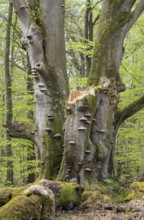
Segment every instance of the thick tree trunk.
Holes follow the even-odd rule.
[[[91,141],[95,144],[96,150],[94,160],[95,173],[96,177],[100,180],[107,179],[109,176],[110,165],[110,161],[112,157],[113,148],[115,144],[115,127],[114,129],[115,112],[119,102],[118,93],[124,91],[125,87],[120,78],[119,73],[119,69],[121,61],[123,54],[123,43],[126,32],[122,29],[124,25],[128,22],[131,17],[131,13],[129,12],[119,10],[116,3],[111,3],[111,9],[109,6],[109,1],[105,1],[104,0],[100,19],[100,23],[94,50],[93,54],[93,58],[91,68],[89,79],[89,84],[102,85],[103,89],[98,93],[97,102],[94,118],[95,120],[92,125],[91,134]]]
[[[108,178],[108,174],[110,169],[110,161],[113,148],[115,144],[115,135],[114,124],[115,110],[118,104],[119,99],[118,96],[116,88],[114,79],[112,77],[110,80],[106,78],[102,78],[102,80],[105,79],[105,81],[103,84],[103,89],[99,92],[97,100],[96,109],[94,117],[95,120],[92,125],[91,133],[91,137],[92,143],[94,143],[96,148],[96,152],[95,154],[94,161],[95,173],[98,179],[100,180]],[[107,83],[107,88],[106,86]]]
[[[96,177],[100,180],[108,178],[108,174],[110,161],[113,147],[115,142],[114,119],[115,110],[117,106],[119,100],[116,87],[116,83],[114,78],[109,79],[105,77],[102,77],[99,86],[95,87],[90,87],[86,92],[82,92],[82,94],[76,94],[79,92],[77,91],[71,93],[67,107],[67,118],[65,124],[65,134],[64,141],[65,149],[63,159],[63,165],[60,170],[59,179],[63,179],[66,181],[71,181],[75,180],[82,186],[85,180],[91,181],[92,179]]]
[[[37,144],[39,151],[41,163],[41,170],[39,178],[51,178],[57,174],[59,169],[63,150],[63,129],[62,131],[64,120],[64,106],[66,98],[68,94],[68,86],[66,74],[65,49],[64,38],[64,4],[63,0],[58,0],[50,1],[42,0],[40,4],[38,0],[36,5],[34,1],[30,1],[26,6],[23,0],[18,1],[12,0],[13,4],[21,25],[23,32],[22,44],[26,49],[28,53],[30,61],[32,74],[34,79],[35,109],[35,130],[30,138],[32,140]]]
[[[85,179],[92,180],[92,165],[93,157],[95,150],[95,148],[90,139],[90,133],[91,125],[93,118],[96,99],[95,96],[95,88],[88,88],[87,92],[82,92],[76,91],[71,93],[70,96],[69,101],[67,105],[67,117],[64,128],[65,128],[64,145],[65,149],[64,152],[63,161],[59,176],[58,178],[67,181],[78,181],[82,186]]]
[[[112,173],[114,164],[113,163],[114,148],[117,130],[115,122],[116,118],[115,117],[119,101],[118,93],[125,90],[125,86],[122,82],[119,74],[119,70],[123,53],[123,44],[125,36],[132,25],[141,13],[141,9],[144,5],[142,1],[138,4],[134,12],[131,11],[132,7],[136,1],[114,1],[104,0],[103,3],[100,17],[100,21],[93,54],[91,68],[88,80],[88,84],[99,88],[99,89],[95,96],[94,100],[95,104],[91,105],[91,111],[88,104],[86,111],[92,115],[89,120],[85,119],[85,112],[79,110],[79,105],[84,106],[83,97],[81,97],[68,107],[69,114],[66,121],[65,142],[65,150],[63,160],[64,165],[60,173],[65,175],[65,180],[75,179],[82,185],[85,179],[89,180],[94,176],[101,180],[109,178],[109,173]],[[86,172],[89,175],[85,175],[85,170]],[[86,159],[86,155],[88,156],[88,160]]]
[[[96,177],[100,180],[106,179],[109,177],[109,173],[112,173],[114,164],[113,163],[114,149],[116,137],[117,130],[115,122],[116,118],[115,116],[119,101],[118,93],[125,90],[125,86],[122,82],[119,74],[119,70],[123,53],[123,45],[124,39],[132,23],[134,23],[137,12],[138,5],[134,12],[131,11],[133,5],[136,1],[115,1],[113,2],[106,0],[103,1],[99,27],[96,41],[93,53],[92,63],[88,83],[96,85],[102,85],[103,89],[98,93],[96,108],[95,113],[95,122],[93,122],[91,132],[91,138],[92,142],[96,147],[96,151],[94,159]],[[139,14],[141,13],[139,10]]]

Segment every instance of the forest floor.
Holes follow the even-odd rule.
[[[136,201],[130,204],[125,203],[121,204],[108,204],[104,203],[100,205],[96,208],[88,208],[88,207],[76,209],[69,211],[58,211],[56,214],[56,220],[144,220],[144,201]]]
[[[66,211],[60,210],[56,212],[56,220],[144,220],[144,182],[135,182],[130,185],[127,187],[121,187],[119,184],[110,182],[112,183],[111,184],[105,185],[103,185],[96,183],[92,185],[87,187],[87,189],[83,192],[80,205],[72,210]]]

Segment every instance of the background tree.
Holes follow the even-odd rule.
[[[28,112],[33,111],[33,104],[32,102],[33,98],[29,91],[28,93],[27,82],[27,75],[25,71],[27,69],[26,58],[24,51],[22,48],[20,41],[21,32],[17,24],[17,20],[13,12],[13,21],[11,25],[11,35],[6,38],[10,37],[11,38],[10,42],[11,46],[9,50],[5,50],[5,35],[6,29],[10,28],[10,26],[7,26],[7,15],[9,7],[7,2],[1,2],[0,18],[1,20],[0,31],[1,35],[0,44],[1,44],[0,57],[1,62],[0,63],[1,74],[0,79],[1,90],[0,103],[0,134],[1,132],[0,140],[1,144],[0,149],[0,162],[1,184],[6,184],[12,182],[10,179],[11,175],[6,174],[12,171],[13,173],[13,185],[22,184],[30,180],[34,172],[36,176],[39,170],[38,165],[38,160],[36,160],[36,150],[33,148],[31,143],[25,140],[19,139],[11,139],[10,141],[6,140],[6,135],[5,133],[9,134],[8,129],[5,129],[6,123],[11,123],[6,118],[9,111],[6,111],[6,90],[11,91],[11,99],[7,98],[9,103],[13,101],[13,113],[11,108],[11,114],[13,114],[13,121],[17,121],[20,120],[26,123],[31,122],[27,117]],[[13,154],[8,156],[6,155],[8,143],[12,148]],[[5,76],[4,68],[9,71],[11,78],[9,82],[9,77]],[[13,166],[13,170],[9,169],[8,165],[6,164],[10,162]],[[5,89],[5,81],[8,83]],[[28,80],[32,79],[31,75]],[[30,156],[33,155],[33,158]],[[3,64],[6,63],[6,65]]]

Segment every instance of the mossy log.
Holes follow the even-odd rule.
[[[0,191],[0,220],[6,219],[7,220],[27,220],[31,219],[40,220],[51,220],[55,219],[55,208],[61,206],[68,209],[72,208],[75,205],[79,203],[80,199],[81,192],[81,188],[75,183],[66,183],[55,181],[49,181],[44,179],[30,185],[30,184],[26,186],[18,188],[14,188],[2,189]]]

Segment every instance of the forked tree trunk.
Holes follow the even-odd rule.
[[[115,142],[115,137],[118,126],[121,122],[121,113],[116,114],[119,100],[118,93],[124,91],[125,87],[120,78],[119,73],[119,69],[123,53],[123,42],[127,32],[138,18],[144,9],[144,2],[141,0],[132,13],[132,7],[137,0],[120,0],[116,1],[104,0],[103,1],[98,32],[96,38],[88,84],[91,85],[86,92],[76,95],[75,100],[69,99],[67,106],[67,116],[64,128],[65,129],[64,142],[64,154],[61,167],[58,178],[62,180],[69,181],[77,180],[82,186],[85,180],[91,180],[94,176],[101,180],[108,178],[108,172],[110,168],[110,160],[113,154],[113,149]],[[63,30],[64,2],[61,0],[53,0],[31,1],[27,7],[23,0],[14,0],[12,1],[21,24],[24,35],[22,42],[28,52],[34,78],[35,105],[36,111],[35,116],[36,126],[34,135],[26,132],[18,132],[14,126],[14,132],[10,131],[12,136],[26,137],[32,140],[38,145],[41,159],[41,171],[40,178],[49,178],[57,173],[61,158],[63,141],[64,106],[67,95],[67,82],[65,62],[64,34]],[[125,109],[123,113],[125,113],[125,118],[130,117]],[[142,100],[137,101],[140,104]]]

